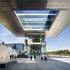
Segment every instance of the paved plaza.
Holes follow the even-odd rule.
[[[47,61],[41,61],[40,59],[34,60],[33,58],[32,62],[29,58],[19,58],[18,60],[17,58],[17,63],[11,65],[4,69],[1,69],[0,67],[0,70],[70,70],[70,64],[65,62],[60,61],[58,60],[50,59]]]

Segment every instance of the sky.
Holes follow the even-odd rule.
[[[70,26],[67,28],[57,36],[55,37],[46,38],[46,49],[49,51],[53,51],[65,49],[69,49],[70,51]]]
[[[0,25],[0,43],[4,41],[6,43],[24,43],[24,37],[17,37],[13,34],[6,28],[1,24]]]
[[[49,51],[54,51],[62,49],[69,49],[70,51],[70,26],[67,28],[61,33],[56,37],[54,37],[46,38],[46,50]],[[24,43],[24,37],[17,37],[14,35],[6,28],[1,24],[0,25],[0,42],[4,41],[6,43],[20,43],[18,42]]]

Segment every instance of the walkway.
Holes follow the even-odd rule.
[[[32,62],[30,59],[17,59],[17,63],[5,69],[0,69],[1,70],[70,70],[70,64],[68,63],[63,62],[56,60],[50,59],[47,61],[40,61],[39,58],[36,62],[33,58]]]

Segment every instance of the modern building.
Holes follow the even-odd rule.
[[[23,43],[12,43],[10,44],[5,44],[9,47],[11,47],[11,48],[16,50],[19,55],[23,50],[24,52],[24,47],[25,47]]]
[[[28,38],[26,41],[25,39],[26,45],[27,46],[31,49],[28,50],[31,51],[33,53],[39,53],[40,55],[41,52],[45,52],[46,48],[45,39],[45,31],[49,31],[55,19],[59,12],[59,10],[55,10],[57,9],[53,10],[16,10],[14,11],[19,21],[21,26],[23,27],[24,31],[25,33],[26,31],[26,35]]]
[[[61,32],[67,27],[70,26],[70,1],[62,0],[63,1],[59,0],[36,0],[38,1],[34,0],[0,0],[0,23],[4,25],[7,28],[14,34],[17,36],[22,36],[29,37],[25,40],[26,46],[27,51],[36,52],[34,53],[39,52],[40,54],[41,50],[43,52],[46,50],[45,37],[49,37],[56,36]]]

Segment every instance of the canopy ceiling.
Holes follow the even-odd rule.
[[[24,30],[46,30],[44,29],[49,30],[51,26],[56,18],[57,14],[58,16],[59,10],[16,10],[15,13],[18,19]]]

